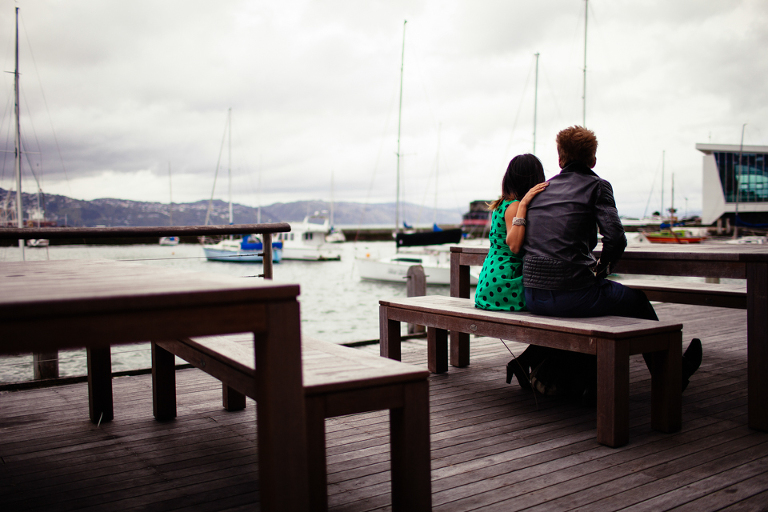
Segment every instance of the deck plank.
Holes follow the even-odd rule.
[[[640,355],[630,359],[630,444],[616,450],[595,443],[595,410],[577,402],[538,396],[505,382],[505,366],[511,355],[498,339],[472,338],[472,365],[430,377],[433,509],[441,511],[490,510],[586,511],[679,509],[700,512],[723,509],[734,512],[761,509],[768,498],[768,434],[747,427],[747,384],[746,313],[740,310],[664,304],[656,306],[661,319],[683,322],[685,345],[694,337],[702,338],[705,360],[683,396],[683,425],[680,433],[664,434],[650,429],[650,378]],[[259,488],[255,424],[255,404],[249,400],[246,410],[228,413],[221,406],[221,383],[196,369],[177,371],[178,418],[162,423],[153,419],[149,375],[114,379],[115,420],[97,426],[89,423],[86,384],[0,393],[0,498],[5,510],[168,510],[191,511],[258,510]],[[389,414],[379,411],[327,420],[329,501],[331,509],[357,512],[390,509]],[[416,340],[403,344],[403,361],[426,367],[426,341]],[[507,341],[507,347],[519,356],[526,345]]]

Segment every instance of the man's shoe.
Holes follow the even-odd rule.
[[[694,338],[685,351],[682,357],[682,390],[685,390],[689,382],[690,377],[698,370],[702,361],[703,354],[702,345],[700,339]]]

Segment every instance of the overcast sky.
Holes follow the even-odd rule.
[[[371,1],[212,1],[0,0],[0,56],[4,72],[14,69],[14,7],[20,7],[20,61],[23,140],[44,191],[84,199],[105,197],[170,202],[185,202],[210,198],[227,122],[227,109],[232,108],[231,167],[234,201],[251,206],[310,199],[379,203],[394,201],[401,55],[406,19],[401,135],[402,200],[464,212],[471,200],[497,198],[503,173],[511,156],[534,151],[535,53],[539,53],[536,151],[549,178],[558,172],[554,136],[563,127],[582,123],[585,11],[584,0],[496,1],[477,0]],[[681,213],[701,211],[701,157],[695,143],[739,144],[744,122],[744,144],[768,145],[768,3],[763,0],[589,0],[585,124],[596,132],[599,141],[597,173],[613,183],[620,215],[637,216],[659,210],[663,153],[667,204],[674,173],[675,205]],[[13,73],[2,73],[2,146],[12,151]],[[224,144],[215,196],[227,200],[228,144]],[[14,188],[12,153],[5,153],[0,188]],[[37,187],[26,169],[23,190],[33,193]]]

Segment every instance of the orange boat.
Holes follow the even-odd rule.
[[[643,236],[651,243],[684,244],[699,243],[706,239],[706,236],[696,236],[687,230],[662,230],[655,232],[643,232]]]

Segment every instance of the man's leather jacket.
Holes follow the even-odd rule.
[[[548,187],[534,198],[528,207],[525,239],[523,247],[523,278],[525,287],[552,290],[577,290],[591,285],[596,281],[595,271],[605,273],[623,254],[627,242],[614,200],[612,188],[609,182],[600,178],[589,168],[583,164],[572,162],[564,167],[559,174],[552,178]],[[597,244],[598,229],[603,238],[600,264],[591,253]]]

